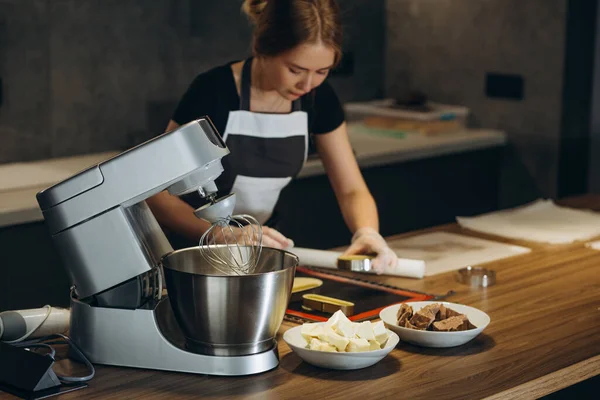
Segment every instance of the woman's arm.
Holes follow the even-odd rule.
[[[331,132],[326,134],[315,135],[316,146],[332,186],[345,221],[349,229],[354,233],[360,228],[369,227],[377,231],[379,227],[378,214],[375,202],[367,186],[361,173],[351,147],[347,132],[346,123],[342,123],[338,128]]]
[[[203,234],[210,226],[210,222],[197,218],[193,213],[194,209],[179,198],[170,194],[166,190],[146,199],[147,203],[160,225],[187,238],[192,241],[198,242]]]
[[[199,241],[204,232],[210,228],[211,224],[207,221],[198,218],[193,214],[194,209],[189,205],[178,197],[171,195],[165,190],[147,199],[146,202],[160,225],[189,239],[195,242]],[[276,230],[268,227],[263,227],[262,244],[267,247],[282,248],[292,247],[294,243]],[[171,120],[166,129],[166,133],[179,127],[179,124]]]
[[[345,252],[346,255],[376,253],[377,255],[372,262],[373,268],[379,273],[383,273],[397,264],[397,256],[389,247],[383,238],[378,232],[378,214],[375,202],[365,182],[351,148],[347,132],[346,123],[343,123],[331,133],[317,135],[315,139],[318,150],[339,204],[346,223],[353,233],[352,242]]]

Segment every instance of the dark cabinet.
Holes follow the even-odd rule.
[[[380,231],[385,236],[453,222],[456,216],[474,215],[498,209],[500,168],[502,153],[502,146],[488,149],[473,151],[364,169],[363,175],[377,203],[380,219]],[[344,222],[332,189],[326,176],[316,176],[294,180],[282,193],[276,209],[279,230],[294,240],[297,246],[324,249],[348,244],[351,236]]]
[[[53,247],[50,236],[43,222],[39,222],[0,228],[0,254],[2,254],[2,260],[0,264],[0,311],[6,310],[36,308],[49,304],[53,306],[64,307],[69,307],[69,281],[58,255]]]

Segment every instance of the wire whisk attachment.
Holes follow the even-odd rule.
[[[205,260],[222,273],[227,275],[236,274],[240,275],[253,273],[259,261],[262,250],[262,226],[254,217],[244,214],[217,219],[201,237],[199,243],[199,248]]]

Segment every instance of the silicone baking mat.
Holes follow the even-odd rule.
[[[426,301],[436,298],[436,296],[395,287],[365,280],[348,277],[329,272],[324,272],[320,269],[304,267],[297,267],[295,277],[310,277],[322,280],[323,284],[316,293],[325,296],[332,297],[354,303],[354,314],[348,318],[353,321],[363,321],[378,318],[380,311],[387,306],[408,301]],[[286,311],[286,319],[294,322],[317,321],[326,321],[332,314],[303,308],[301,300],[296,302],[290,302]]]

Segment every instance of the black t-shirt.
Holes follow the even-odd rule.
[[[193,80],[180,100],[171,119],[181,126],[193,120],[206,116],[210,118],[220,134],[223,135],[227,124],[229,112],[240,110],[240,101],[231,67],[232,62],[201,73]],[[326,81],[312,91],[301,98],[301,109],[307,113],[309,133],[315,135],[328,133],[339,127],[345,119],[344,112],[339,100],[332,87]],[[173,233],[168,233],[169,239],[175,248],[189,247],[195,244],[180,236]],[[195,192],[180,197],[195,209],[206,202]],[[225,195],[229,188],[223,173],[216,182],[219,189],[218,197]],[[269,220],[264,224],[271,227],[275,221]],[[233,152],[228,157],[234,156]]]
[[[199,74],[192,82],[179,102],[171,119],[180,125],[205,116],[209,116],[220,134],[223,135],[227,122],[229,111],[239,110],[240,102],[231,68],[232,62]],[[325,81],[311,92],[301,98],[302,110],[308,113],[309,133],[314,134],[322,134],[330,132],[339,127],[345,119],[344,112],[339,100],[332,87]]]

